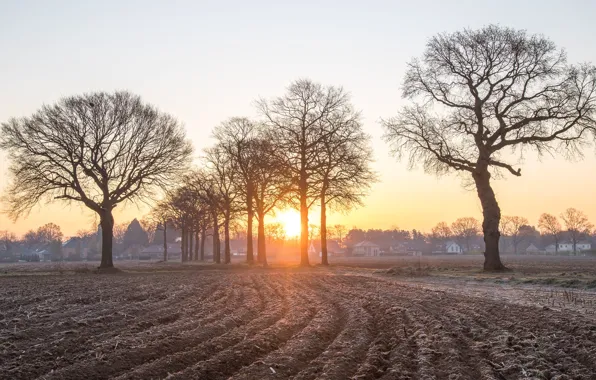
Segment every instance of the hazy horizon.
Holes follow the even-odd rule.
[[[197,154],[212,143],[210,136],[213,126],[232,116],[257,116],[253,100],[283,95],[286,85],[299,78],[309,78],[322,84],[342,86],[352,94],[353,104],[362,111],[365,130],[372,136],[376,162],[373,166],[380,178],[362,207],[346,215],[334,213],[329,217],[328,225],[340,223],[349,227],[417,229],[427,231],[439,221],[451,222],[461,216],[481,217],[481,211],[476,192],[463,189],[460,179],[454,176],[437,178],[418,169],[409,172],[406,162],[396,162],[381,138],[383,132],[378,120],[393,116],[403,103],[400,87],[407,61],[421,55],[428,39],[438,33],[478,27],[493,23],[543,34],[567,51],[569,62],[596,62],[595,25],[596,4],[588,1],[573,1],[574,6],[555,2],[504,2],[481,5],[472,1],[460,2],[457,8],[437,1],[433,4],[370,2],[364,7],[361,2],[304,2],[290,5],[271,2],[220,4],[216,2],[178,2],[175,8],[165,3],[144,1],[86,3],[67,1],[53,2],[3,2],[0,8],[0,46],[6,58],[0,62],[0,123],[14,117],[29,116],[44,104],[50,104],[65,96],[94,91],[129,90],[183,122]],[[596,178],[591,174],[596,164],[595,149],[589,147],[583,161],[569,162],[560,157],[544,157],[541,162],[533,155],[526,155],[521,178],[506,177],[496,181],[494,185],[503,215],[525,215],[534,226],[540,214],[546,212],[558,215],[570,206],[585,212],[592,221],[596,221],[596,202],[592,201]],[[4,215],[0,215],[0,228],[21,234],[48,222],[59,224],[66,237],[91,226],[95,216],[79,206],[57,203],[36,208],[29,217],[14,224]],[[133,205],[115,212],[116,222],[129,221],[148,212],[142,204],[140,210]],[[0,152],[0,192],[7,183],[7,161]]]

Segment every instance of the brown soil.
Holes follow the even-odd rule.
[[[198,270],[124,273],[111,275],[94,274],[5,276],[0,278],[0,379],[163,379],[423,379],[596,379],[596,306],[584,301],[595,297],[593,292],[582,293],[583,305],[566,295],[567,291],[527,285],[483,284],[441,279],[406,279],[372,271],[348,268],[278,269],[243,268],[236,270]]]

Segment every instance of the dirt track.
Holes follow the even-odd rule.
[[[248,270],[228,271],[206,270],[183,272],[104,275],[30,276],[0,278],[0,378],[5,379],[149,379],[166,378],[175,379],[286,379],[518,379],[523,378],[554,379],[596,379],[596,325],[594,315],[571,311],[561,311],[537,305],[526,306],[486,296],[398,281],[388,277],[340,270]]]

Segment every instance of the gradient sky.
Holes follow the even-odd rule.
[[[178,117],[184,124],[198,151],[211,143],[209,138],[212,127],[230,116],[256,116],[253,101],[257,98],[281,95],[292,80],[304,77],[329,85],[342,85],[352,94],[354,105],[363,112],[366,131],[372,136],[376,159],[375,168],[381,175],[381,182],[375,185],[365,207],[345,215],[331,215],[329,224],[342,223],[351,226],[384,228],[394,226],[427,230],[442,219],[449,222],[460,216],[480,216],[480,206],[475,193],[462,188],[460,180],[454,177],[435,178],[420,171],[408,171],[405,162],[399,163],[389,156],[387,147],[381,140],[380,118],[393,116],[403,102],[399,94],[406,62],[422,53],[427,39],[437,33],[494,23],[544,34],[567,51],[570,62],[596,61],[596,2],[590,1],[300,1],[16,1],[0,0],[0,122],[12,117],[28,116],[45,103],[51,103],[63,96],[98,90],[110,91],[124,89],[140,94],[145,100]],[[527,216],[534,224],[542,211],[558,214],[568,207],[583,209],[595,223],[596,156],[592,147],[581,162],[566,162],[561,159],[545,158],[540,162],[531,155],[526,156],[522,166],[522,177],[501,179],[495,186],[503,214]],[[0,228],[20,233],[50,221],[58,223],[67,236],[90,226],[95,217],[78,206],[41,206],[16,225],[0,214]],[[116,222],[129,220],[147,210],[130,207],[116,213]],[[0,190],[6,186],[7,163],[0,152]]]

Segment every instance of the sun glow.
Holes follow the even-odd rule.
[[[300,221],[300,214],[296,210],[288,209],[276,213],[274,218],[274,222],[282,224],[285,233],[287,238],[291,238],[296,237],[300,235],[301,228]]]

